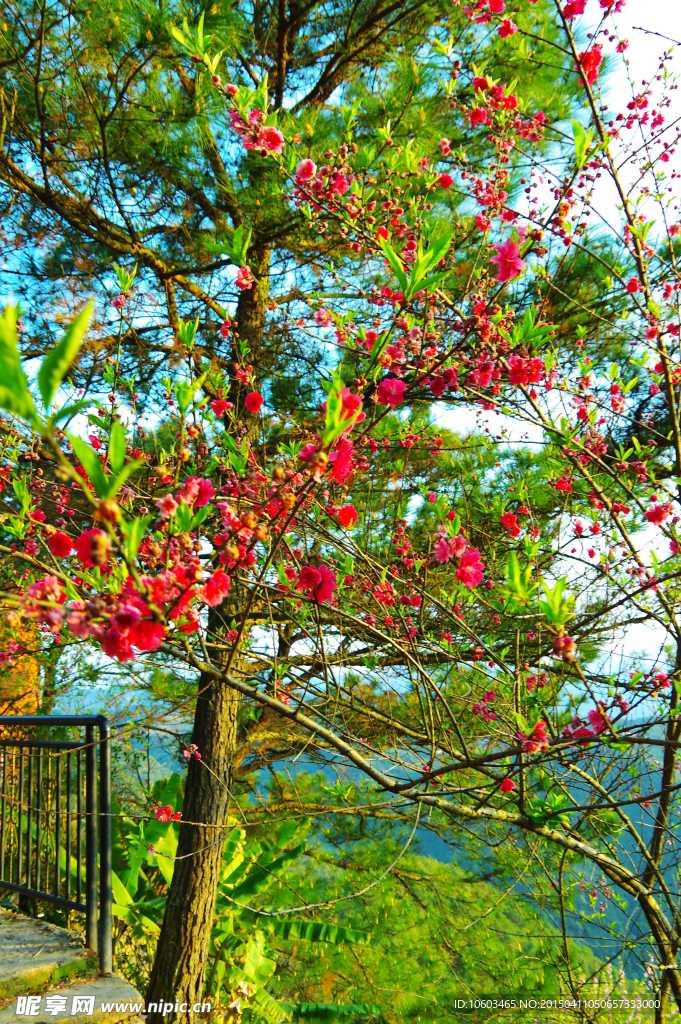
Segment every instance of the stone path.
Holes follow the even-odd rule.
[[[84,948],[81,936],[75,932],[7,910],[0,909],[0,1024],[45,1024],[65,1018],[77,1024],[120,1024],[141,1024],[144,1019],[140,1013],[142,998],[128,982],[115,975],[99,977],[97,960]]]

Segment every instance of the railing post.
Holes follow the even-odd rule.
[[[93,952],[98,952],[97,901],[97,781],[95,735],[94,726],[87,724],[86,729],[86,748],[85,752],[86,772],[85,788],[86,792],[86,814],[85,819],[86,847],[86,946]]]
[[[111,765],[110,732],[108,720],[103,716],[98,716],[100,743],[99,761],[100,767],[100,817],[99,840],[100,882],[99,953],[100,971],[102,975],[111,974],[113,969],[112,958],[112,843],[111,790]]]

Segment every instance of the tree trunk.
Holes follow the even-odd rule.
[[[223,683],[201,675],[192,738],[202,756],[200,761],[190,759],[174,872],[146,997],[147,1003],[188,1004],[191,1019],[191,1006],[203,1000],[206,968],[216,899],[237,750],[237,725],[241,696]],[[264,354],[263,345],[269,282],[270,249],[253,248],[249,256],[257,284],[240,294],[236,315],[239,337],[250,349],[245,361],[253,364],[256,377]],[[238,614],[239,600],[234,586],[229,598],[222,606],[211,611],[208,624],[208,648],[212,634]],[[183,1014],[172,1010],[165,1015],[161,1004],[159,1011],[147,1014],[147,1024],[169,1024]],[[243,396],[251,385],[240,388],[235,397],[238,412],[257,426],[258,418],[250,416],[242,407]]]
[[[237,741],[237,723],[241,696],[223,683],[201,675],[192,739],[202,756],[200,761],[192,758],[189,764],[175,867],[146,998],[147,1003],[189,1003],[188,1014],[162,1013],[163,1007],[147,1016],[147,1024],[168,1024],[179,1017],[192,1016],[191,1005],[202,1002],[206,967],[228,816]]]

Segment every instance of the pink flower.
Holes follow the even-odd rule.
[[[238,269],[234,285],[241,290],[250,290],[253,286],[254,282],[254,278],[251,270],[250,265],[246,264]]]
[[[588,82],[591,85],[595,83],[599,75],[599,71],[603,58],[600,46],[595,46],[589,50],[579,53],[579,60],[582,71]],[[579,65],[575,68],[579,71]]]
[[[402,403],[406,390],[406,386],[404,382],[398,379],[384,378],[379,384],[377,391],[377,399],[379,404],[384,405],[389,405],[391,409],[396,407]]]
[[[315,314],[315,323],[319,326],[325,327],[330,326],[333,322],[331,314],[325,309],[318,309]]]
[[[354,444],[343,436],[336,444],[334,449],[329,456],[329,463],[330,467],[327,479],[333,481],[340,483],[351,476],[355,468],[355,464],[352,457],[354,450]]]
[[[113,299],[111,305],[117,309],[121,309],[125,306],[126,296],[123,292]]]
[[[154,813],[157,820],[162,823],[168,823],[174,820],[180,820],[182,816],[182,812],[175,812],[174,814],[171,805],[161,806],[159,803],[154,809]]]
[[[160,517],[164,519],[169,519],[177,512],[178,504],[172,494],[169,494],[163,497],[155,499],[158,509]]]
[[[380,226],[376,231],[376,237],[379,239],[388,240],[389,234],[388,229],[384,226]]]
[[[211,408],[216,417],[222,418],[230,405],[226,400],[220,399],[211,401]]]
[[[280,130],[273,126],[265,126],[258,131],[255,141],[251,140],[246,141],[242,139],[242,144],[246,150],[256,150],[265,153],[270,153],[281,154],[283,150],[285,142],[284,136]],[[250,116],[251,117],[257,112],[253,111]]]
[[[199,591],[199,596],[202,601],[212,607],[216,607],[220,605],[229,592],[231,584],[231,578],[221,569],[217,569],[204,585]]]
[[[440,536],[435,544],[434,553],[434,557],[440,564],[444,564],[450,561],[455,556],[446,537]]]
[[[107,656],[112,657],[123,663],[134,659],[135,653],[132,647],[130,639],[127,632],[113,628],[106,631],[102,637],[101,642],[101,646],[103,651]]]
[[[449,173],[444,173],[438,178],[438,183],[441,187],[445,189],[449,189],[453,183],[453,178]]]
[[[518,31],[518,26],[506,17],[496,31],[501,38],[507,38]]]
[[[451,151],[451,144],[450,140],[446,138],[442,138],[439,143],[440,148],[443,156],[448,156]]]
[[[489,8],[491,12],[495,14],[499,14],[503,12],[505,8],[505,4],[504,0],[489,0]]]
[[[315,177],[317,172],[317,165],[311,159],[307,158],[300,161],[296,170],[296,181],[299,183],[303,183],[309,181]]]
[[[480,560],[480,553],[478,549],[470,548],[465,551],[461,557],[459,566],[456,572],[456,577],[467,589],[474,589],[482,582],[484,566]]]
[[[475,93],[488,91],[490,87],[490,83],[487,77],[481,76],[475,76],[472,81],[472,85]]]
[[[516,783],[510,778],[504,778],[501,782],[499,787],[502,793],[507,793],[512,791],[516,789]]]
[[[48,540],[48,546],[51,553],[57,558],[65,558],[70,554],[73,548],[71,540],[67,534],[61,531],[56,531]]]
[[[340,525],[344,528],[353,528],[358,519],[358,514],[356,509],[351,505],[346,505],[338,511],[336,518]]]
[[[498,264],[498,272],[495,280],[500,283],[504,283],[514,278],[524,271],[526,267],[525,263],[520,257],[520,252],[519,247],[509,239],[504,244],[494,244],[493,247],[496,251],[498,255],[492,257],[490,262]]]
[[[600,710],[590,710],[588,713],[588,718],[594,732],[597,734],[605,731],[610,720],[607,715],[606,715]]]
[[[100,439],[95,435],[89,433],[88,438],[92,447],[95,451],[99,451],[102,447],[102,443]]]
[[[260,410],[264,401],[263,397],[258,392],[251,392],[244,398],[244,404],[247,410],[252,414],[257,414]]]
[[[214,497],[216,492],[212,483],[209,479],[192,476],[187,479],[182,487],[178,492],[178,497],[183,498],[187,505],[197,508],[206,506],[210,500]]]

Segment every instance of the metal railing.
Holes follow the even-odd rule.
[[[112,973],[112,846],[110,736],[108,720],[103,716],[0,716],[0,887],[20,894],[20,901],[44,900],[65,910],[85,913],[86,947],[99,956],[100,974]],[[81,727],[85,733],[82,741],[38,739],[26,735],[37,727],[46,730],[67,727]],[[99,773],[99,807],[97,796]]]

